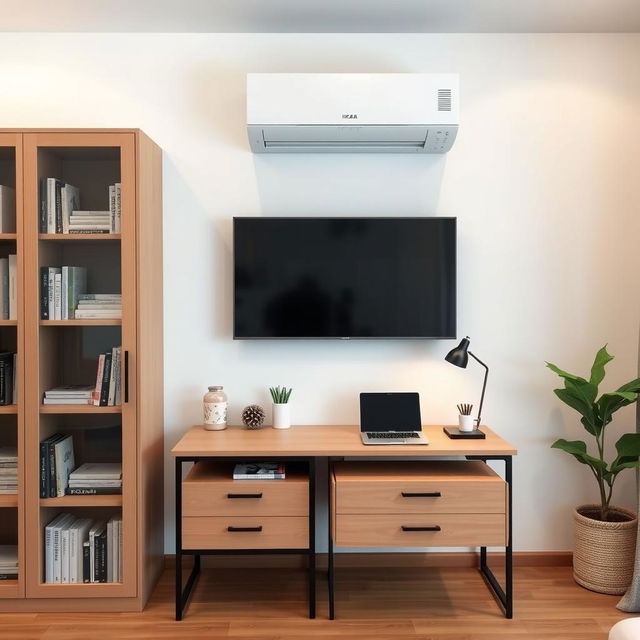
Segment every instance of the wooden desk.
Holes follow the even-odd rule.
[[[361,444],[359,427],[352,425],[299,425],[287,430],[276,430],[269,427],[259,430],[248,430],[237,426],[215,432],[207,431],[201,426],[192,427],[170,451],[175,458],[176,506],[176,619],[180,620],[191,591],[200,572],[200,554],[224,552],[210,549],[195,550],[182,548],[182,472],[184,463],[211,460],[231,462],[261,459],[305,463],[309,472],[309,523],[307,552],[309,556],[309,617],[315,617],[315,470],[317,457],[325,459],[328,466],[329,495],[331,495],[331,470],[334,462],[353,457],[370,459],[391,458],[439,458],[453,456],[486,462],[491,459],[505,463],[505,479],[507,486],[507,544],[505,548],[505,588],[501,586],[488,565],[486,547],[480,547],[480,569],[492,591],[504,608],[505,617],[513,617],[512,539],[512,456],[517,454],[516,449],[487,427],[480,427],[488,436],[483,440],[462,439],[458,440],[449,439],[440,426],[426,426],[422,429],[429,440],[429,445],[384,445],[368,446]],[[329,616],[332,620],[335,614],[334,593],[334,552],[332,508],[328,509],[329,559]],[[194,566],[183,589],[182,582],[182,558],[184,554],[194,555]],[[233,553],[278,552],[300,552],[300,549],[254,549],[234,549]]]

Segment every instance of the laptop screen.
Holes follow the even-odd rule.
[[[398,393],[388,392],[390,393],[360,393],[360,417],[361,431],[365,432],[398,431],[421,431],[421,422],[419,396],[418,392]]]

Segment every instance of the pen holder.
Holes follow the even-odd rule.
[[[472,415],[466,415],[460,414],[458,419],[459,421],[459,428],[461,432],[471,432],[475,430],[475,426],[474,419]]]

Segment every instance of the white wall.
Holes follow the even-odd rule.
[[[459,370],[441,361],[454,342],[235,342],[231,340],[231,217],[237,215],[449,215],[459,219],[459,333],[472,335],[474,350],[492,367],[484,420],[521,450],[515,464],[515,546],[521,550],[565,550],[571,546],[571,506],[597,497],[590,473],[548,445],[556,436],[583,437],[575,415],[562,409],[552,393],[555,377],[543,367],[545,358],[576,371],[587,372],[596,349],[607,341],[617,358],[610,368],[611,387],[636,375],[640,220],[640,35],[189,35],[1,34],[0,39],[0,126],[141,127],[164,149],[165,325],[166,449],[170,449],[187,427],[201,420],[201,396],[208,384],[224,384],[231,399],[233,421],[248,402],[267,403],[267,385],[292,384],[295,420],[300,423],[356,423],[358,391],[419,389],[426,423],[455,421],[455,402],[477,399],[482,372],[479,367]],[[248,71],[460,72],[462,124],[458,140],[448,157],[376,156],[252,156],[244,132],[244,75]],[[172,466],[166,465],[167,551],[172,544]],[[618,494],[620,503],[632,503],[633,473],[628,473]],[[627,410],[617,419],[617,432],[633,427],[633,411]]]

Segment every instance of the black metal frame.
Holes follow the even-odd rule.
[[[487,547],[480,547],[480,563],[479,570],[486,582],[491,592],[503,608],[505,617],[509,619],[513,618],[513,550],[512,503],[513,489],[512,456],[488,455],[467,455],[466,460],[495,461],[503,461],[505,465],[505,480],[508,492],[507,501],[507,544],[505,548],[505,588],[502,587],[488,564],[487,557]],[[334,574],[333,507],[331,497],[332,463],[342,459],[330,457],[327,461],[328,467],[328,494],[329,498],[328,521],[328,585],[329,607],[329,619],[335,620]]]
[[[261,456],[254,456],[255,460],[274,461],[304,462],[308,464],[309,482],[309,544],[307,549],[241,549],[237,550],[209,549],[182,549],[182,486],[183,464],[187,462],[211,461],[244,462],[246,458],[223,456],[175,457],[175,617],[176,621],[182,620],[184,611],[201,569],[201,555],[245,555],[302,554],[306,553],[308,557],[308,584],[309,618],[316,618],[316,547],[315,524],[315,487],[316,461],[315,457],[295,457],[281,456],[277,458]],[[194,563],[184,586],[182,576],[182,560],[185,555],[194,555]]]

